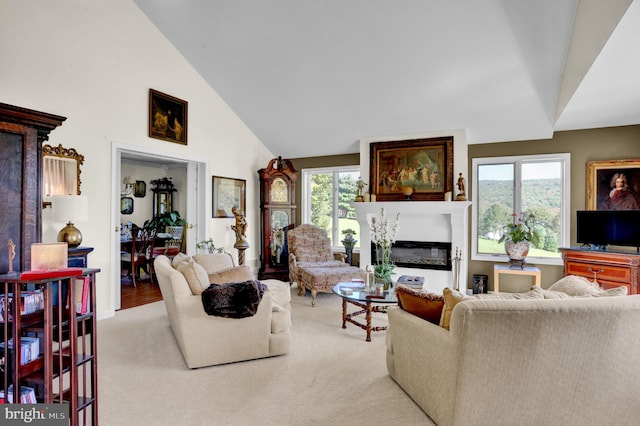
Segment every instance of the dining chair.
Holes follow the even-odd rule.
[[[128,275],[131,276],[134,287],[137,287],[136,279],[140,279],[140,271],[143,270],[148,274],[148,265],[150,246],[155,238],[156,233],[155,229],[140,229],[137,231],[132,233],[132,241],[129,250],[122,252],[121,257],[121,262],[122,268],[128,268]]]

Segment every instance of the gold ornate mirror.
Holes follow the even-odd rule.
[[[45,200],[54,195],[80,195],[81,179],[80,181],[81,167],[85,157],[72,148],[64,148],[61,144],[56,147],[47,144],[43,146],[42,151],[43,155],[42,168],[43,184],[42,193]]]

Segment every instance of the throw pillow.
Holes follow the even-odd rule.
[[[176,269],[183,274],[191,290],[193,295],[200,295],[203,291],[209,287],[208,275],[202,266],[193,261],[193,259],[188,259],[177,265]]]
[[[193,259],[205,269],[208,274],[214,273],[231,268],[235,266],[232,258],[230,254],[226,253],[214,253],[210,254],[197,254],[193,256]]]
[[[577,296],[596,295],[602,291],[602,290],[587,279],[583,277],[573,275],[569,275],[564,277],[549,287],[548,290],[563,292],[571,296]]]
[[[187,254],[183,253],[178,253],[172,260],[172,266],[176,269],[179,264],[188,259],[189,259],[189,256]]]
[[[432,323],[438,326],[444,305],[444,300],[443,296],[423,291],[416,290],[403,285],[399,285],[395,288],[399,307],[408,312]]]
[[[457,291],[449,289],[448,287],[445,287],[443,291],[444,305],[441,316],[439,324],[442,328],[449,330],[450,326],[450,320],[452,311],[455,306],[460,302],[464,300],[469,300],[473,299],[473,297],[465,295]]]
[[[573,298],[573,296],[571,296],[563,292],[550,290],[548,289],[542,289],[543,293],[544,299],[566,299]]]
[[[628,293],[628,288],[625,286],[617,286],[619,287],[615,287],[605,290],[601,290],[601,292],[597,294],[592,296],[593,297],[607,297],[626,296]]]
[[[522,293],[502,293],[484,294],[480,294],[476,295],[476,298],[481,299],[514,299],[518,300],[527,299],[544,299],[544,295],[542,289],[534,285],[530,291]]]
[[[208,273],[208,283],[211,284],[218,284],[218,285],[235,282],[241,282],[253,280],[254,278],[249,267],[246,265],[242,265],[214,273]]]

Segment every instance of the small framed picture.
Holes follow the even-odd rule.
[[[146,184],[144,181],[136,180],[134,186],[134,196],[137,197],[145,197],[146,195]]]
[[[246,180],[229,178],[214,176],[212,178],[212,218],[231,218],[235,217],[232,211],[234,206],[241,212],[245,213],[246,195]]]
[[[149,96],[149,119],[148,123],[149,137],[163,140],[180,144],[187,145],[187,130],[188,104],[187,102],[163,93],[150,89]]]
[[[121,197],[121,214],[132,214],[134,209],[134,201],[132,197]]]

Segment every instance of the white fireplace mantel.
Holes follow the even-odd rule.
[[[393,219],[399,212],[399,227],[397,239],[400,240],[451,242],[453,256],[458,248],[462,258],[460,265],[460,287],[463,292],[467,285],[468,261],[469,246],[468,241],[468,214],[471,201],[400,201],[398,202],[358,202],[353,204],[356,211],[360,228],[360,264],[363,268],[371,263],[369,222],[371,218],[379,215],[382,208],[384,208],[386,218]],[[436,291],[453,284],[453,271],[448,271],[444,278],[441,271],[398,268],[398,274],[426,275],[426,282],[438,282],[427,287],[431,290]]]

